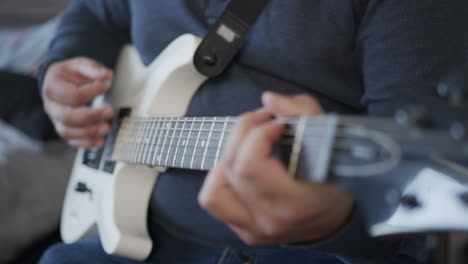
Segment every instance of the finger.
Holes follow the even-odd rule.
[[[104,137],[110,132],[111,128],[109,124],[104,122],[102,123],[79,128],[68,127],[56,121],[55,126],[57,132],[62,138],[67,139],[86,139],[100,137]]]
[[[47,98],[70,106],[80,106],[86,104],[90,102],[97,96],[104,93],[109,89],[111,85],[111,80],[105,81],[97,81],[89,82],[80,86],[69,82],[63,81],[57,81],[50,85],[46,86],[44,91]]]
[[[254,231],[256,230],[247,230],[237,226],[233,225],[228,225],[241,239],[243,242],[250,246],[256,246],[269,245],[274,244],[271,238],[266,238],[259,235]]]
[[[234,193],[226,180],[225,175],[226,168],[225,164],[221,163],[210,171],[205,179],[201,190],[198,196],[198,200],[201,207],[216,218],[226,223],[244,227],[248,226],[252,219],[246,207],[235,193]]]
[[[265,107],[272,112],[277,116],[284,117],[292,117],[302,115],[315,115],[322,114],[323,110],[317,100],[311,96],[307,95],[296,95],[290,96],[282,95],[277,93],[269,92],[265,92],[262,96],[262,101]]]
[[[223,154],[223,159],[227,161],[227,164],[231,164],[234,160],[238,152],[238,148],[240,144],[244,139],[247,134],[255,125],[268,121],[271,117],[271,113],[264,109],[261,109],[256,111],[246,113],[240,116],[233,129],[229,137],[226,145],[226,149]]]
[[[87,149],[95,147],[99,147],[103,145],[104,145],[105,141],[104,138],[93,138],[91,139],[72,139],[67,141],[69,145],[79,148],[85,148]]]
[[[69,65],[69,69],[78,72],[84,76],[91,80],[110,80],[112,77],[112,71],[100,63],[94,60],[84,57],[79,57],[71,60]]]
[[[114,110],[110,106],[106,106],[101,108],[93,108],[85,106],[75,108],[69,107],[53,101],[48,101],[45,105],[46,110],[53,120],[61,123],[65,126],[70,127],[81,127],[100,122],[107,121],[113,118],[114,114]]]
[[[285,128],[284,125],[274,122],[270,122],[256,127],[245,139],[239,149],[239,153],[232,167],[233,173],[226,176],[228,180],[238,194],[248,205],[252,201],[256,201],[260,198],[269,200],[276,197],[284,198],[292,187],[293,180],[289,176],[285,166],[278,160],[272,156],[273,147],[280,139]]]

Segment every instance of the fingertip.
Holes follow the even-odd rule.
[[[109,125],[110,124],[104,123],[98,128],[98,134],[101,136],[105,136],[109,133],[111,129]]]
[[[277,94],[273,92],[269,91],[267,91],[263,93],[261,99],[263,105],[266,106],[267,106],[271,105],[272,101],[273,101],[275,96],[277,96]]]
[[[100,67],[98,70],[97,74],[97,78],[102,81],[105,81],[110,82],[111,79],[112,81],[113,75],[113,71],[109,69],[104,67]]]
[[[104,138],[100,138],[102,137],[93,139],[92,143],[93,147],[99,147],[103,146],[105,142]]]
[[[269,110],[272,115],[279,116],[287,116],[284,114],[285,110],[283,109],[287,103],[287,102],[283,100],[286,98],[285,96],[275,92],[267,91],[269,92],[265,92],[262,96],[262,102],[265,108]]]
[[[114,109],[111,107],[105,107],[102,111],[101,115],[103,120],[109,120],[113,118],[114,116]]]

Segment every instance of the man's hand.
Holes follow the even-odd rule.
[[[267,245],[283,243],[306,242],[324,239],[332,234],[345,224],[351,214],[354,201],[350,194],[334,186],[327,184],[319,184],[295,180],[288,174],[285,166],[271,155],[273,145],[280,139],[285,127],[271,119],[272,114],[278,116],[289,117],[304,114],[312,115],[319,114],[323,112],[317,101],[311,97],[306,95],[294,96],[283,96],[266,92],[263,97],[264,108],[242,115],[230,136],[228,145],[222,159],[214,169],[208,174],[198,198],[202,207],[215,217],[229,225],[232,230],[238,234],[243,241],[250,245]]]
[[[88,148],[101,145],[104,143],[103,137],[110,132],[110,125],[106,122],[113,117],[114,113],[112,107],[92,108],[86,105],[90,102],[97,96],[105,92],[110,88],[113,75],[112,71],[95,61],[84,57],[80,57],[54,63],[47,69],[43,85],[43,94],[44,106],[53,123],[58,134],[67,140],[70,145],[77,147],[81,147]]]

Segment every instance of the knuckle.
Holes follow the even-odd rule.
[[[79,147],[79,146],[75,141],[71,140],[67,140],[67,144],[73,147]]]
[[[51,112],[52,118],[55,122],[59,122],[65,124],[64,122],[66,113],[62,111],[53,111]]]
[[[313,113],[319,113],[323,111],[319,102],[316,98],[309,95],[303,94],[297,96],[297,100],[303,105],[303,107],[307,108],[308,112]]]
[[[88,57],[82,56],[78,56],[70,60],[71,63],[84,64],[90,63],[90,59],[86,58]]]
[[[237,165],[239,166],[236,166],[233,172],[234,176],[233,174],[234,177],[245,179],[244,180],[252,182],[252,181],[256,180],[254,167],[251,163],[247,162],[246,163],[240,164]]]
[[[66,112],[61,112],[58,117],[59,120],[65,125],[71,125],[75,122],[73,122],[74,118],[73,113],[69,111],[64,111]]]
[[[68,129],[64,126],[60,124],[56,124],[55,127],[56,132],[63,138],[66,139],[70,139],[70,133],[69,129]]]
[[[261,229],[262,235],[264,235],[266,237],[275,237],[283,233],[284,231],[284,226],[286,226],[279,221],[275,220],[268,220],[270,221],[266,221],[261,225]]]
[[[249,152],[244,150],[241,158],[237,158],[234,163],[232,167],[231,173],[235,177],[241,178],[250,181],[252,181],[256,179],[256,175],[259,173],[258,168],[258,159],[248,154],[245,154],[245,152]]]
[[[267,127],[265,126],[260,126],[253,128],[250,134],[250,137],[253,142],[255,142],[259,140],[259,139],[263,139],[267,133]]]
[[[98,137],[100,136],[99,129],[100,131],[99,127],[95,126],[94,127],[88,130],[86,134],[87,136],[92,137]]]
[[[200,206],[204,209],[208,210],[214,207],[214,201],[212,197],[209,192],[205,191],[203,192],[201,192],[198,196],[198,202]]]
[[[46,82],[45,82],[43,86],[43,92],[42,92],[44,97],[47,98],[48,98],[52,97],[54,88],[50,83]]]
[[[62,130],[61,128],[60,134],[63,138],[68,139],[69,139],[73,138],[73,134],[71,130],[72,129],[67,128],[63,128]]]
[[[315,97],[305,94],[299,94],[301,95],[297,95],[297,98],[304,101],[315,104],[317,103],[317,99],[316,101]]]
[[[83,104],[83,95],[81,93],[75,92],[71,94],[70,95],[70,104],[73,106],[79,106]]]
[[[241,236],[241,239],[248,245],[253,247],[262,245],[261,240],[257,238],[258,237],[251,235],[247,235],[249,236]]]
[[[248,112],[246,113],[242,113],[244,114],[240,115],[237,123],[242,126],[250,123],[254,117],[254,113],[252,112]]]
[[[211,210],[217,207],[216,191],[215,189],[210,187],[210,185],[205,185],[199,193],[197,199],[199,204],[203,209],[207,210]],[[210,177],[210,176],[211,175],[207,176]]]

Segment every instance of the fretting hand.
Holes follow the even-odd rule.
[[[291,96],[284,96],[267,92],[262,99],[265,108],[242,115],[231,133],[227,147],[222,159],[214,169],[209,172],[199,195],[199,202],[203,208],[215,217],[227,224],[245,242],[250,245],[269,245],[274,244],[315,241],[323,239],[334,233],[345,224],[351,214],[354,202],[350,194],[335,186],[328,184],[321,184],[299,181],[288,175],[286,167],[271,155],[273,146],[280,138],[285,127],[271,119],[272,115],[284,117],[292,117],[300,115],[315,115],[323,113],[322,109],[315,99],[307,95]]]

